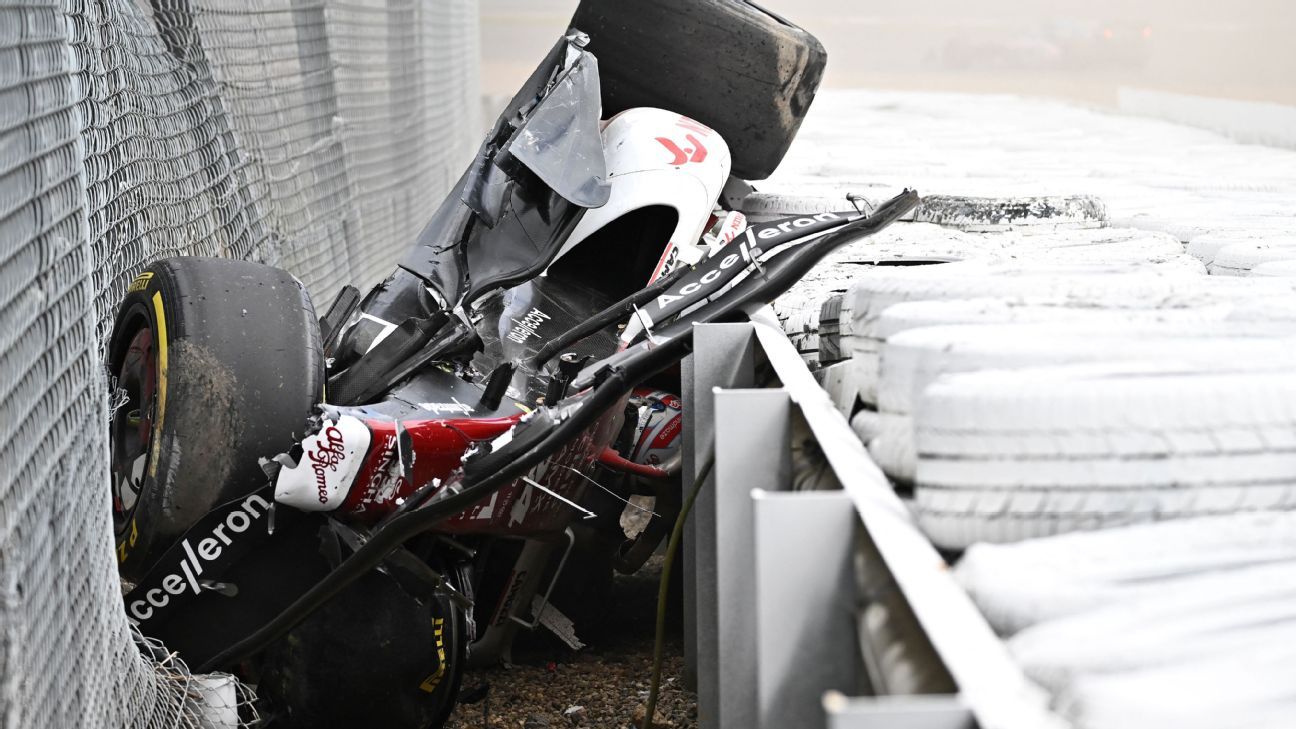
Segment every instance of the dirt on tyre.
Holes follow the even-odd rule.
[[[155,262],[139,274],[120,303],[107,352],[107,365],[114,387],[110,422],[112,502],[119,569],[124,578],[136,581],[179,536],[214,507],[251,492],[266,481],[257,460],[285,451],[304,435],[307,418],[322,394],[324,369],[319,330],[311,300],[299,281],[285,271],[261,264],[212,258],[184,257]]]

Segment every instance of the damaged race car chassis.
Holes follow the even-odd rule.
[[[131,285],[120,307],[107,356],[116,385],[111,431],[114,520],[128,617],[147,635],[159,638],[200,671],[229,670],[256,684],[274,726],[438,726],[452,710],[471,643],[478,661],[505,657],[514,629],[536,625],[523,619],[557,559],[559,572],[572,542],[572,525],[591,516],[601,492],[653,495],[657,512],[639,536],[624,542],[612,561],[625,572],[639,568],[678,515],[678,460],[668,448],[648,455],[659,434],[677,450],[679,399],[669,393],[672,369],[690,350],[693,324],[736,320],[784,292],[831,250],[883,228],[916,207],[918,196],[908,190],[866,216],[853,211],[775,221],[722,235],[733,219],[710,217],[730,168],[723,138],[699,123],[659,109],[632,109],[600,124],[598,66],[575,31],[559,42],[502,114],[475,159],[394,273],[364,297],[348,286],[319,321],[300,283],[283,271],[259,264],[211,259],[171,259],[150,265]],[[585,251],[613,240],[630,249],[623,269],[605,269]],[[678,213],[660,225],[641,215],[651,194]],[[692,185],[694,203],[669,198]]]

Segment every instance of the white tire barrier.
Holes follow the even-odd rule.
[[[1296,560],[1226,573],[1200,575],[1133,599],[1041,623],[1019,632],[1009,640],[1009,648],[1031,678],[1053,691],[1061,690],[1078,675],[1116,672],[1160,667],[1201,660],[1236,651],[1249,653],[1275,639],[1296,646]]]
[[[1173,727],[1177,729],[1217,729],[1221,727],[1248,727],[1254,729],[1288,729],[1296,710],[1291,700],[1289,675],[1291,666],[1296,663],[1296,646],[1287,634],[1277,636],[1246,652],[1240,651],[1176,665],[1078,676],[1054,696],[1054,707],[1077,729],[1146,729],[1150,727]]]
[[[932,263],[972,260],[998,261],[1005,256],[1002,241],[984,239],[929,225],[907,224],[846,245],[831,254],[773,303],[773,307],[787,334],[807,362],[813,366],[821,364],[819,356],[819,318],[825,302],[834,295],[842,293],[858,278],[868,275],[877,267],[926,265]]]
[[[1231,244],[1218,250],[1213,261],[1207,268],[1210,274],[1220,276],[1245,276],[1252,268],[1263,263],[1296,259],[1296,238],[1289,242],[1263,242]]]
[[[1106,308],[1098,304],[1084,305],[1058,298],[1032,297],[931,300],[901,303],[887,308],[875,322],[874,332],[879,342],[884,342],[902,332],[917,328],[958,325],[1065,323],[1101,323],[1119,321],[1133,324],[1178,323],[1187,324],[1226,320],[1234,308],[1222,302],[1207,303],[1215,297],[1192,296],[1185,298],[1172,298],[1153,302],[1149,308]]]
[[[1289,669],[1296,660],[1296,512],[1243,514],[1183,520],[1031,540],[1011,545],[978,544],[967,551],[955,569],[955,575],[995,629],[1007,638],[1010,649],[1030,677],[1053,691],[1053,707],[1079,729],[1137,729],[1166,726],[1207,729],[1221,726],[1286,727],[1295,711]]]
[[[1114,264],[1124,262],[1143,261],[1158,262],[1186,254],[1183,245],[1172,236],[1162,233],[1130,229],[1099,228],[1084,230],[1016,231],[995,236],[1005,242],[1004,247],[1016,258],[1062,263]]]
[[[924,389],[942,375],[993,369],[1008,369],[1077,363],[1160,359],[1200,366],[1227,366],[1235,362],[1290,358],[1289,352],[1296,351],[1296,323],[1237,323],[1196,321],[1132,323],[1115,310],[1089,320],[1029,325],[970,325],[916,329],[889,338],[882,348],[878,395],[881,428],[877,438],[867,445],[882,471],[895,480],[906,483],[914,480],[916,459],[912,412]]]
[[[1252,243],[1256,241],[1256,236],[1207,234],[1194,237],[1189,241],[1186,247],[1186,253],[1198,259],[1205,265],[1209,267],[1214,261],[1218,253],[1221,249],[1231,245]]]
[[[819,357],[819,320],[821,308],[830,297],[844,292],[856,278],[867,275],[877,265],[915,265],[925,262],[982,261],[1022,266],[1119,265],[1149,264],[1166,273],[1205,274],[1203,265],[1183,252],[1182,244],[1169,235],[1129,229],[1099,229],[1059,230],[1054,227],[1026,227],[991,236],[969,234],[956,229],[924,224],[906,224],[848,245],[830,255],[774,303],[774,309],[789,337],[807,362],[814,366],[833,362]],[[752,216],[759,209],[786,214],[802,214],[849,209],[846,199],[757,194],[745,198],[743,211]]]
[[[841,351],[852,358],[852,378],[864,403],[876,403],[876,385],[880,342],[874,327],[887,308],[902,302],[945,299],[970,299],[990,297],[1050,298],[1081,306],[1102,306],[1108,308],[1154,308],[1161,302],[1202,293],[1204,277],[1140,263],[1105,265],[1048,265],[1025,263],[998,263],[966,262],[910,269],[906,268],[876,269],[855,281],[843,297],[840,324]]]
[[[1296,245],[1296,237],[1284,236],[1268,231],[1252,231],[1227,234],[1210,234],[1197,236],[1191,239],[1187,245],[1186,252],[1202,261],[1208,267],[1213,264],[1220,251],[1228,246],[1267,243],[1275,243],[1281,245]]]
[[[1118,603],[1130,604],[1169,589],[1193,589],[1198,579],[1243,572],[1282,562],[1296,562],[1296,512],[1259,512],[1187,519],[1063,535],[1008,544],[979,543],[968,548],[956,565],[955,575],[999,635],[1012,635],[1032,625]]]
[[[880,414],[872,410],[862,409],[851,417],[850,424],[853,430],[862,442],[866,443],[878,436],[882,429]]]
[[[978,541],[1011,541],[1072,531],[1183,517],[1296,508],[1296,377],[1291,360],[1253,363],[1255,367],[1286,367],[1287,371],[1208,372],[1174,365],[1098,365],[970,373],[942,377],[925,390],[915,411],[917,461],[915,507],[919,522],[936,545],[957,550]]]
[[[1296,277],[1296,255],[1292,259],[1288,259],[1261,263],[1252,268],[1249,273],[1250,277],[1263,278],[1292,278]]]

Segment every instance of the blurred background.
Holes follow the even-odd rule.
[[[1116,106],[1118,89],[1123,86],[1234,99],[1296,104],[1296,0],[1279,0],[906,0],[902,2],[870,2],[866,0],[758,0],[757,4],[809,30],[821,39],[830,54],[824,88],[866,87],[923,90],[1012,93],[1063,98],[1103,106]],[[482,82],[485,95],[512,93],[567,24],[577,0],[481,0]]]

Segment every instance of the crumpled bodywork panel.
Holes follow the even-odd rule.
[[[514,285],[545,269],[587,208],[603,205],[610,195],[599,124],[601,110],[597,60],[582,48],[586,37],[574,30],[555,46],[500,116],[471,165],[400,264],[436,290],[450,306],[468,305],[490,290]]]

